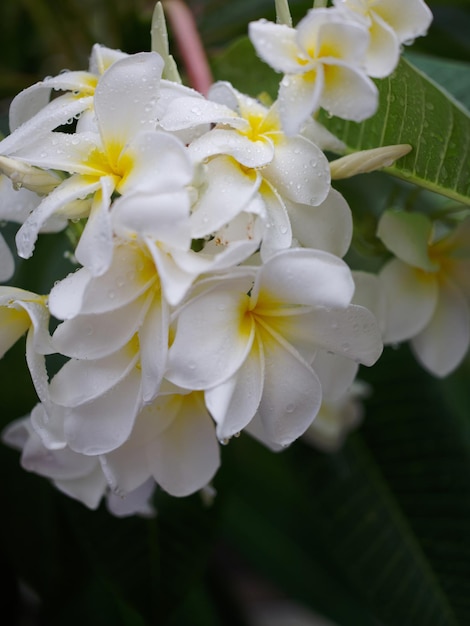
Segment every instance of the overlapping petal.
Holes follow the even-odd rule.
[[[159,485],[165,490],[172,495],[180,497],[188,495],[206,486],[213,477],[220,464],[219,444],[216,438],[213,421],[208,413],[201,393],[193,392],[180,397],[181,405],[175,418],[170,424],[149,446],[147,450],[147,459],[152,474]]]
[[[139,371],[135,368],[106,394],[97,396],[97,398],[87,403],[67,408],[64,419],[64,431],[67,442],[71,449],[82,454],[89,455],[105,454],[117,448],[127,440],[131,432],[136,417],[141,407],[141,381]]]
[[[383,339],[387,343],[392,343],[408,339],[420,332],[429,322],[434,312],[438,297],[438,280],[433,274],[427,274],[418,269],[412,268],[398,259],[393,259],[383,268],[379,275],[387,303],[387,321]]]
[[[421,364],[433,374],[440,377],[446,376],[458,366],[467,352],[470,344],[470,316],[468,304],[459,289],[448,280],[441,277],[436,305],[432,316],[425,328],[412,339],[411,344],[413,350]]]
[[[254,336],[254,328],[251,320],[245,318],[249,298],[246,294],[251,286],[251,276],[231,280],[229,286],[224,282],[215,285],[201,296],[192,301],[191,306],[184,307],[178,315],[176,335],[169,352],[168,367],[166,377],[175,384],[188,389],[206,389],[222,383],[232,376],[244,361],[251,348]]]
[[[322,394],[321,385],[314,371],[288,343],[264,330],[262,335],[265,369],[265,376],[263,392],[258,411],[262,423],[267,437],[271,442],[283,446],[289,445],[305,431],[313,420],[320,406]]]
[[[278,72],[291,73],[298,71],[299,64],[298,62],[299,48],[295,29],[289,27],[285,25],[272,23],[264,19],[253,22],[249,24],[249,35],[258,55]]]

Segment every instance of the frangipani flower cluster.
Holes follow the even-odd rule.
[[[151,514],[149,499],[155,485],[178,497],[206,488],[220,465],[220,446],[244,430],[275,451],[286,446],[306,432],[326,402],[337,403],[350,391],[360,363],[371,367],[381,355],[385,303],[376,277],[353,273],[343,258],[351,243],[353,220],[346,200],[331,186],[330,166],[323,150],[333,139],[310,116],[321,105],[349,119],[363,119],[374,113],[378,94],[371,80],[375,45],[369,45],[369,33],[379,25],[398,41],[424,33],[429,22],[427,9],[407,33],[383,17],[390,2],[376,3],[355,3],[311,11],[294,30],[288,26],[252,23],[249,31],[260,56],[285,73],[278,99],[269,107],[223,81],[213,85],[207,96],[165,77],[167,60],[155,51],[130,55],[95,45],[88,72],[67,72],[28,88],[13,100],[10,111],[11,134],[0,143],[0,217],[21,223],[15,240],[19,257],[32,258],[39,233],[67,228],[79,239],[72,252],[77,266],[43,295],[8,286],[0,287],[0,346],[3,353],[27,331],[27,362],[39,400],[31,415],[8,426],[4,441],[21,450],[23,467],[50,478],[58,488],[93,508],[105,497],[112,512]],[[12,259],[1,241],[2,280],[12,276]],[[64,363],[56,373],[49,364],[51,355],[61,355]]]
[[[333,115],[353,121],[361,121],[371,116],[376,110],[378,99],[377,89],[370,77],[385,77],[392,73],[399,60],[400,45],[426,33],[432,19],[432,13],[422,0],[401,1],[389,0],[336,0],[333,7],[312,9],[294,28],[286,24],[276,24],[263,20],[250,24],[249,32],[251,40],[261,58],[277,71],[284,74],[279,91],[279,108],[284,130],[288,134],[296,134],[309,117],[321,107]]]

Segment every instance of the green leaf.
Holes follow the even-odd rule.
[[[470,111],[470,64],[467,62],[445,59],[413,52],[406,52],[405,56],[410,62],[445,89]]]
[[[396,350],[388,349],[377,365],[367,371],[367,378],[373,385],[373,393],[367,404],[367,415],[362,429],[351,437],[343,450],[333,455],[321,454],[298,442],[277,456],[255,448],[255,444],[244,439],[231,443],[232,499],[226,515],[226,530],[228,538],[254,567],[291,597],[321,612],[342,626],[365,626],[370,623],[388,626],[465,626],[470,621],[470,606],[466,592],[470,578],[470,545],[467,540],[470,523],[470,438],[468,372],[463,369],[446,381],[437,382],[418,366],[406,347]]]
[[[470,204],[470,115],[463,107],[438,85],[403,58],[398,67],[390,77],[377,81],[380,97],[379,109],[373,117],[359,124],[328,116],[323,111],[319,119],[345,143],[351,152],[394,144],[410,144],[413,150],[386,171],[405,180],[463,203]]]

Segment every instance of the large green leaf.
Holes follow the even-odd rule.
[[[363,429],[352,436],[343,450],[335,455],[320,454],[299,443],[277,457],[252,448],[256,445],[246,441],[233,443],[232,471],[241,477],[233,481],[233,497],[226,523],[228,537],[254,566],[299,601],[321,611],[341,626],[365,626],[370,623],[386,626],[463,626],[470,621],[470,607],[466,591],[470,582],[470,546],[468,539],[470,504],[470,399],[464,381],[468,373],[463,369],[444,383],[437,383],[417,365],[407,348],[388,349],[379,363],[367,373],[373,388]]]
[[[445,59],[428,55],[412,52],[404,55],[411,63],[444,88],[470,111],[470,64],[467,62]]]
[[[470,115],[456,100],[406,60],[402,58],[396,70],[389,78],[377,81],[380,97],[379,109],[373,117],[360,124],[339,119],[322,114],[319,118],[332,132],[343,140],[351,152],[394,144],[410,144],[413,150],[386,171],[406,180],[464,203],[470,204]]]

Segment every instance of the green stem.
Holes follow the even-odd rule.
[[[275,0],[276,13],[277,23],[286,25],[292,28],[292,20],[288,3],[288,0]]]

